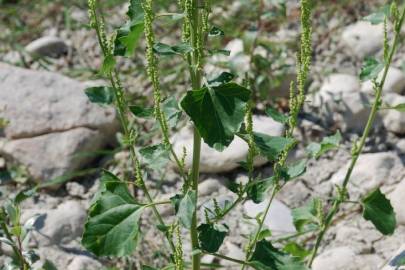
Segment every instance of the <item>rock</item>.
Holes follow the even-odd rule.
[[[33,269],[42,269],[41,267],[45,260],[50,261],[57,269],[76,270],[91,270],[104,269],[101,263],[91,257],[91,255],[77,247],[73,246],[73,247],[48,246],[46,247],[42,247],[38,249],[38,254],[41,260],[36,263],[35,264]]]
[[[248,147],[245,141],[235,136],[235,138],[231,144],[223,152],[219,152],[211,148],[204,143],[202,144],[200,168],[200,171],[204,173],[212,173],[227,172],[239,167],[239,162],[245,161],[248,151]],[[183,153],[183,147],[185,147],[187,155],[186,156],[185,163],[186,169],[191,168],[192,160],[193,138],[192,132],[190,127],[185,127],[178,133],[172,139],[174,150],[181,157]],[[284,126],[268,117],[262,116],[254,116],[253,120],[254,124],[254,130],[256,131],[275,136],[282,136],[284,131]],[[254,161],[256,166],[260,166],[268,162],[263,158],[258,158]]]
[[[351,195],[370,191],[375,188],[381,186],[382,184],[387,185],[392,184],[394,180],[394,176],[396,173],[395,169],[397,168],[401,169],[403,165],[398,156],[393,152],[385,152],[381,153],[375,153],[361,154],[352,173],[348,189],[351,193]],[[346,165],[342,167],[334,174],[330,180],[330,185],[340,185],[343,181],[351,160]]]
[[[385,127],[387,130],[396,134],[403,135],[405,134],[405,113],[396,110],[390,109],[392,110],[386,110],[382,111],[383,119],[383,123]],[[405,96],[402,96],[397,94],[391,93],[385,97],[385,101],[391,106],[394,106],[400,104],[405,103]]]
[[[354,76],[346,74],[331,74],[323,83],[319,92],[317,92],[313,98],[313,105],[318,108],[319,108],[321,117],[324,119],[326,125],[335,125],[343,131],[353,131],[360,132],[366,123],[370,109],[367,105],[369,102],[369,97],[365,94],[360,92],[360,84],[358,79]]]
[[[360,90],[360,83],[357,77],[352,75],[346,74],[341,74],[337,73],[339,74],[332,74],[326,78],[321,87],[320,92],[324,96],[330,93],[333,94],[340,93],[338,94],[345,93],[356,92]]]
[[[376,255],[358,255],[349,247],[338,247],[326,251],[316,257],[313,263],[312,270],[377,270],[379,265],[384,261]]]
[[[84,165],[91,159],[87,156],[74,156],[79,152],[96,150],[111,142],[119,126],[114,108],[104,107],[89,102],[87,97],[84,93],[85,85],[79,82],[63,76],[49,72],[33,71],[19,68],[0,63],[0,117],[6,119],[10,122],[4,129],[4,133],[7,140],[0,147],[0,153],[7,155],[8,159],[12,159],[28,168],[34,180],[53,178],[73,171]]]
[[[85,187],[82,185],[76,182],[67,182],[66,185],[66,189],[70,196],[78,197],[83,198],[84,198],[86,194],[85,193]]]
[[[387,74],[383,89],[384,93],[394,93],[403,94],[405,89],[405,76],[404,72],[397,68],[391,67],[390,67]],[[362,83],[361,89],[362,91],[370,94],[374,93],[372,81],[367,81]],[[381,71],[378,76],[378,80],[381,80],[384,71]]]
[[[76,128],[68,131],[52,133],[30,138],[11,140],[0,146],[0,152],[10,159],[16,160],[25,166],[33,180],[40,182],[44,182],[52,180],[57,177],[71,173],[78,169],[91,160],[91,157],[83,155],[79,156],[75,155],[80,152],[93,152],[102,147],[106,139],[104,135],[96,131],[86,128]]]
[[[391,203],[394,209],[395,215],[396,213],[397,224],[401,225],[405,225],[405,177],[395,188],[394,190],[389,196]]]
[[[7,138],[12,139],[32,137],[49,133],[64,131],[80,127],[86,127],[90,129],[99,129],[108,134],[112,134],[116,131],[118,123],[116,119],[116,114],[114,108],[103,107],[90,102],[84,92],[85,87],[84,84],[61,75],[49,72],[27,70],[0,63],[0,105],[0,116],[10,121],[4,131]]]
[[[45,56],[52,57],[56,58],[68,52],[68,47],[64,40],[60,38],[53,36],[44,36],[29,43],[25,48],[26,51],[34,56],[38,55],[41,56]]]
[[[349,49],[355,56],[361,59],[365,57],[374,53],[382,47],[383,33],[383,24],[373,25],[369,22],[365,21],[359,21],[348,26],[343,30],[341,38],[343,45]]]
[[[67,268],[67,270],[98,270],[98,269],[102,268],[102,264],[99,262],[89,257],[85,256],[75,256],[71,262],[69,264]]]
[[[395,146],[399,153],[401,155],[405,154],[405,139],[400,139],[396,145]]]
[[[27,209],[23,211],[22,218],[23,222],[35,215],[40,215],[34,224],[35,230],[32,235],[32,237],[39,247],[66,244],[76,240],[82,235],[83,227],[87,217],[87,213],[81,204],[76,201],[66,201],[58,206],[56,209],[47,210],[39,209]]]
[[[402,245],[395,253],[395,254],[384,267],[382,270],[405,270],[405,266],[403,263],[405,260],[405,245]]]
[[[213,192],[218,191],[220,185],[222,185],[218,180],[211,178],[204,180],[203,182],[199,184],[199,195],[202,196],[206,196],[212,194]]]
[[[273,235],[281,234],[292,233],[296,232],[291,213],[291,209],[277,199],[274,199],[271,205],[267,216],[263,224],[272,231]],[[251,201],[246,201],[243,206],[244,206],[244,210],[247,215],[253,218],[264,211],[268,203],[268,199],[258,204]]]
[[[246,256],[242,249],[238,246],[233,243],[227,241],[223,244],[226,248],[227,252],[226,251],[226,256],[237,259],[244,260],[245,256]],[[223,265],[230,266],[234,266],[237,264],[226,260],[221,260],[221,264]]]

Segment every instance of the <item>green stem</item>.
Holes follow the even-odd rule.
[[[118,75],[114,69],[113,71],[108,74],[109,79],[112,85],[113,90],[116,102],[116,106],[118,113],[120,123],[124,131],[124,135],[128,138],[130,137],[130,132],[128,126],[129,121],[128,121],[126,113],[126,103],[123,91],[122,91]],[[139,181],[140,187],[144,193],[156,217],[161,225],[166,227],[166,225],[157,209],[146,185],[142,177],[140,177]],[[94,10],[95,14],[94,18],[96,23],[95,28],[97,35],[98,40],[102,50],[104,56],[106,57],[108,53],[104,45],[102,38],[102,34],[100,30],[100,23],[97,15],[96,14],[96,10]],[[135,150],[135,145],[131,144],[129,148],[130,150],[130,155],[133,166],[136,171],[138,168],[138,161]],[[175,245],[168,232],[166,232],[165,235],[168,241],[171,248],[172,252],[175,252]]]
[[[271,196],[269,200],[269,201],[266,206],[266,208],[260,220],[259,221],[259,225],[254,237],[253,241],[250,244],[246,253],[246,257],[245,261],[249,261],[252,255],[257,242],[261,231],[263,227],[265,219],[266,218],[269,211],[271,205],[279,189],[276,185],[272,188],[272,191]],[[244,270],[246,266],[246,264],[244,264],[241,269]]]
[[[379,84],[376,90],[376,94],[372,108],[370,113],[359,144],[354,146],[355,152],[352,156],[351,162],[349,167],[347,171],[343,182],[341,186],[341,190],[345,191],[349,182],[354,168],[360,155],[361,154],[373,125],[381,104],[381,100],[383,88],[388,72],[390,66],[394,55],[396,51],[400,36],[400,30],[404,20],[405,16],[405,6],[400,19],[398,22],[398,26],[395,30],[395,35],[392,47],[388,58],[385,65],[383,75]],[[321,243],[325,234],[329,228],[331,224],[334,217],[339,210],[341,204],[345,201],[339,196],[334,200],[333,206],[329,212],[328,212],[321,230],[317,237],[315,245],[313,249],[312,254],[308,262],[308,267],[311,267],[319,249]]]
[[[24,257],[22,253],[21,247],[21,243],[19,241],[19,248],[18,248],[13,240],[11,235],[8,229],[6,224],[3,222],[1,222],[1,227],[7,239],[12,243],[13,243],[12,248],[15,255],[18,259],[21,265],[21,269],[24,270],[29,269],[29,266]]]
[[[216,257],[229,261],[239,264],[244,265],[249,265],[249,263],[245,261],[240,260],[226,256],[221,254],[215,253],[206,253]]]
[[[192,0],[192,18],[190,18],[191,40],[192,45],[194,49],[192,56],[192,64],[193,64],[191,77],[192,83],[192,89],[197,90],[201,88],[201,84],[202,72],[199,65],[201,60],[200,57],[200,51],[196,48],[198,48],[198,43],[201,38],[200,23],[200,14],[198,6],[198,0]],[[200,159],[201,145],[201,137],[196,127],[194,127],[193,142],[193,156],[191,176],[191,182],[192,188],[196,195],[196,205],[195,210],[193,214],[191,227],[190,232],[191,242],[192,246],[192,250],[199,249],[197,227],[198,223],[197,214],[198,192],[199,172]],[[197,253],[192,255],[192,270],[199,270],[201,262],[201,255]]]

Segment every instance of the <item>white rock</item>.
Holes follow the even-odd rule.
[[[99,129],[106,133],[111,134],[117,130],[118,121],[116,119],[116,114],[114,108],[108,107],[102,107],[96,104],[90,102],[84,92],[85,86],[83,83],[77,81],[55,73],[23,69],[0,63],[0,116],[10,121],[4,131],[7,138],[11,139],[32,137],[52,132],[57,132],[69,130],[78,127],[86,127],[92,129]]]
[[[390,67],[388,71],[386,79],[384,84],[383,91],[386,93],[396,93],[400,94],[404,93],[405,87],[405,76],[404,72],[399,69],[392,67]],[[373,87],[373,85],[371,81],[367,81],[362,83],[361,90],[364,92],[369,93],[369,94],[374,92]],[[383,71],[381,71],[378,76],[378,80],[382,80],[381,79],[383,75]]]
[[[67,268],[67,270],[99,270],[101,267],[102,269],[102,264],[99,262],[89,257],[85,256],[75,256],[71,262],[69,264]]]
[[[267,216],[264,222],[267,228],[271,230],[274,235],[281,234],[289,233],[293,233],[296,231],[293,222],[291,211],[291,209],[277,199],[274,199],[271,205]],[[265,210],[268,203],[268,199],[258,204],[251,201],[246,201],[243,206],[244,206],[244,210],[247,215],[254,218]]]
[[[238,162],[245,161],[248,151],[248,147],[245,141],[235,136],[235,138],[231,144],[223,152],[219,152],[214,149],[210,148],[207,144],[203,143],[201,153],[200,171],[206,173],[214,173],[231,171],[239,166]],[[185,147],[187,155],[185,161],[186,170],[190,168],[192,163],[193,135],[190,127],[185,127],[178,133],[172,139],[174,150],[181,157],[183,153],[183,147]],[[262,116],[254,116],[253,123],[255,131],[274,136],[282,136],[284,131],[284,126],[268,117]],[[255,161],[255,165],[260,166],[266,163],[265,158],[259,158]]]
[[[361,154],[353,171],[350,180],[348,189],[353,192],[367,192],[383,184],[387,185],[393,182],[392,174],[394,171],[394,167],[398,167],[402,166],[401,160],[399,158],[394,152],[386,152],[382,153],[377,153]],[[343,181],[350,163],[350,161],[333,175],[330,181],[330,185],[340,185]]]
[[[326,251],[316,257],[313,263],[312,270],[377,270],[379,265],[383,262],[382,259],[375,255],[358,255],[349,247],[338,247]]]
[[[389,195],[390,200],[393,207],[396,215],[397,223],[401,225],[405,225],[405,177],[396,187],[394,191],[390,194]]]
[[[66,185],[66,189],[70,196],[78,197],[82,197],[81,198],[85,196],[85,187],[82,185],[76,182],[67,182]]]
[[[403,265],[401,266],[400,262],[403,262],[405,259],[405,245],[402,245],[396,252],[395,254],[389,261],[382,270],[405,270],[405,266]]]
[[[405,113],[395,110],[390,109],[392,110],[386,110],[382,111],[383,119],[383,123],[386,129],[396,134],[400,134],[401,135],[405,134]],[[393,106],[400,104],[405,103],[405,96],[402,96],[394,93],[392,93],[388,95],[383,99],[390,105]]]
[[[199,184],[199,195],[202,196],[206,196],[212,194],[213,192],[218,191],[219,187],[219,186],[223,185],[216,179],[210,178],[203,181],[203,182]]]
[[[365,94],[360,92],[360,84],[358,79],[354,76],[346,74],[331,74],[323,83],[319,92],[316,93],[313,98],[313,106],[318,107],[320,111],[320,115],[323,117],[326,124],[335,125],[343,131],[353,131],[358,132],[362,130],[366,123],[370,109],[368,105],[371,99]]]
[[[352,75],[346,74],[341,74],[337,73],[339,74],[332,74],[326,78],[321,87],[320,92],[322,95],[326,95],[328,93],[336,94],[339,93],[344,93],[355,92],[360,90],[360,83],[357,77]]]
[[[77,152],[92,151],[97,150],[112,141],[119,125],[116,116],[115,110],[111,107],[103,107],[89,102],[87,97],[84,93],[84,84],[58,74],[47,72],[27,70],[0,63],[0,117],[7,119],[11,123],[3,130],[7,140],[0,145],[0,153],[3,154],[28,168],[34,180],[47,179],[63,175],[81,167],[91,160],[87,155],[76,156]]]
[[[223,243],[226,248],[227,252],[226,251],[226,256],[233,258],[239,259],[240,260],[244,260],[245,256],[246,256],[242,249],[240,247],[233,243],[227,241],[227,242]],[[229,260],[223,260],[222,259],[221,264],[228,266],[235,266],[236,264],[236,263],[228,261]]]
[[[67,52],[68,51],[68,47],[63,39],[53,36],[45,36],[33,41],[26,46],[25,49],[27,52],[35,56],[36,55],[53,57],[57,57]]]
[[[71,173],[78,169],[91,160],[91,156],[81,155],[75,155],[80,152],[93,152],[102,147],[106,139],[105,135],[96,130],[92,130],[87,128],[76,128],[68,131],[57,133],[51,133],[30,138],[11,140],[0,146],[0,153],[11,159],[16,160],[27,168],[32,179],[38,182],[45,182],[66,174]]]
[[[369,22],[363,21],[359,21],[355,23],[346,27],[342,33],[342,42],[353,54],[361,59],[376,52],[376,51],[382,47],[383,35],[383,24],[373,25]]]
[[[27,209],[23,211],[22,219],[24,223],[28,219],[37,214],[41,215],[36,221],[34,225],[35,229],[31,238],[35,239],[39,247],[65,244],[75,240],[81,236],[83,231],[83,226],[87,216],[86,212],[82,205],[76,201],[66,201],[60,205],[55,209],[50,210],[36,209]]]

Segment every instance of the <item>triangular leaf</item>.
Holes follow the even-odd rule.
[[[127,13],[129,20],[122,27],[118,29],[114,44],[114,55],[126,56],[129,57],[133,55],[139,40],[143,33],[144,27],[144,12],[141,5],[141,0],[130,0],[130,5]]]
[[[318,225],[319,221],[318,217],[323,214],[318,212],[322,209],[322,203],[319,199],[315,198],[310,201],[308,205],[302,207],[296,208],[292,210],[292,214],[294,226],[296,227],[297,231],[302,231],[305,225],[309,224],[313,224]]]
[[[85,93],[89,99],[92,103],[105,104],[111,104],[114,100],[114,91],[112,87],[103,86],[100,86],[96,87],[92,87],[85,89]]]
[[[271,161],[273,161],[277,160],[280,154],[286,149],[291,146],[291,145],[296,143],[295,139],[276,136],[272,136],[268,135],[262,133],[254,132],[254,141],[259,150],[260,154],[266,157]]]
[[[364,81],[375,79],[383,68],[384,68],[384,64],[379,62],[379,61],[374,58],[372,58],[370,57],[366,59],[363,64],[360,75],[359,75],[361,80]]]
[[[82,239],[82,243],[84,247],[98,256],[121,256],[130,255],[135,249],[140,235],[139,220],[144,207],[137,203],[129,192],[126,184],[117,182],[106,182],[104,191],[100,195],[98,199],[91,206],[87,222],[86,222]]]
[[[180,201],[178,205],[178,210],[176,215],[183,226],[188,229],[192,227],[191,226],[193,214],[196,209],[196,195],[195,191],[189,190]]]
[[[213,87],[205,87],[201,89],[192,91],[188,91],[181,101],[181,106],[190,117],[194,123],[203,139],[209,146],[221,151],[231,143],[235,135],[239,130],[244,119],[244,110],[250,97],[250,91],[247,89],[235,83],[227,83],[222,85]]]
[[[390,235],[394,232],[396,225],[396,219],[394,210],[390,202],[380,190],[381,189],[377,189],[372,192],[362,199],[363,211],[363,217],[367,220],[371,221],[374,225],[382,234],[386,235]]]
[[[288,116],[281,113],[275,109],[270,107],[266,110],[266,114],[274,120],[283,124],[285,124],[287,123],[289,118]]]
[[[339,147],[342,137],[339,131],[337,131],[334,135],[323,138],[323,140],[319,143],[314,143],[314,142],[309,144],[306,149],[307,151],[312,157],[317,159],[322,155],[328,151]]]
[[[256,247],[252,257],[248,264],[257,270],[308,270],[308,268],[301,262],[299,258],[291,256],[288,254],[281,251],[276,248],[269,242],[264,239],[256,244]]]
[[[220,224],[202,224],[197,228],[198,232],[198,237],[201,249],[208,252],[212,253],[217,252],[221,245],[224,239],[228,232],[228,228],[224,225]]]
[[[272,186],[274,181],[274,180],[273,176],[269,178],[258,180],[256,180],[249,184],[248,188],[247,189],[247,197],[257,204],[260,203],[266,199],[268,192]]]
[[[145,163],[147,164],[149,168],[157,170],[161,170],[164,169],[169,160],[169,152],[167,148],[166,148],[164,144],[157,144],[159,145],[154,145],[142,148],[139,152],[143,158]]]

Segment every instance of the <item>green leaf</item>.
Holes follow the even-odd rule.
[[[374,225],[382,234],[386,235],[390,235],[394,232],[396,225],[396,219],[394,210],[390,202],[380,190],[381,189],[376,189],[370,193],[364,198],[362,200],[363,212],[363,216],[366,220],[371,221]]]
[[[294,242],[289,242],[284,246],[283,251],[284,251],[293,256],[296,257],[300,258],[300,260],[304,260],[305,258],[311,254],[311,252],[300,245]]]
[[[272,233],[270,229],[265,229],[261,230],[258,236],[258,241],[264,240],[265,238],[273,236],[272,235]]]
[[[229,50],[221,49],[207,49],[208,55],[213,56],[211,55],[219,54],[227,56],[231,56],[230,55],[231,52]]]
[[[98,199],[90,207],[88,218],[84,228],[84,233],[82,239],[82,243],[84,247],[98,256],[124,256],[129,255],[135,250],[140,235],[139,220],[144,207],[134,200],[125,183],[113,182],[104,182],[105,190],[102,191]]]
[[[342,137],[339,131],[337,133],[331,136],[323,138],[323,140],[319,143],[311,143],[307,146],[306,150],[312,157],[317,159],[322,155],[328,151],[339,147]]]
[[[392,109],[396,110],[400,112],[405,112],[405,103],[401,103],[403,104],[399,104],[392,107],[389,108]]]
[[[236,76],[234,74],[227,72],[222,72],[220,75],[213,79],[208,81],[208,84],[211,86],[218,86],[229,82],[233,80]]]
[[[375,79],[383,68],[384,68],[384,64],[380,62],[374,58],[370,57],[369,57],[367,58],[366,58],[363,64],[360,75],[359,76],[361,80],[361,81],[365,81]]]
[[[281,113],[276,110],[276,109],[270,107],[266,110],[266,114],[274,120],[283,124],[285,124],[287,123],[289,118],[288,116]]]
[[[307,160],[305,159],[302,160],[288,165],[282,169],[282,175],[285,181],[288,181],[300,176],[306,172],[306,168]]]
[[[228,232],[228,227],[225,226],[227,225],[217,224],[202,224],[197,228],[198,232],[198,237],[201,249],[208,252],[212,253],[217,252],[223,242],[224,239]]]
[[[308,205],[301,207],[293,209],[292,212],[293,221],[294,225],[299,232],[303,231],[304,226],[308,224],[314,224],[318,225],[319,221],[318,217],[324,213],[320,213],[318,212],[322,210],[322,203],[320,199],[315,198],[310,201]]]
[[[142,270],[159,270],[156,268],[145,265],[142,265]]]
[[[37,188],[33,188],[26,190],[18,192],[14,199],[14,203],[18,205],[19,204],[25,200],[35,195],[37,190]]]
[[[142,106],[138,105],[130,105],[129,108],[132,113],[137,117],[144,118],[148,118],[153,117],[154,113],[154,109],[152,108]]]
[[[251,92],[247,89],[235,83],[227,83],[222,85],[213,87],[204,87],[198,90],[188,91],[181,101],[181,106],[190,117],[194,123],[203,139],[209,146],[221,151],[231,143],[235,134],[239,131],[244,119],[244,113],[246,105],[250,97]]]
[[[185,228],[190,229],[191,227],[192,220],[193,214],[196,209],[196,195],[195,191],[189,190],[179,202],[178,205],[178,210],[176,214],[177,217],[181,223]]]
[[[111,104],[114,100],[114,91],[112,87],[103,86],[100,86],[96,87],[92,87],[85,89],[85,93],[89,99],[92,103],[105,104]]]
[[[258,147],[260,154],[266,157],[271,161],[273,161],[277,160],[280,154],[286,149],[292,145],[296,143],[295,139],[276,136],[272,136],[268,135],[262,133],[254,132],[254,141],[256,146]]]
[[[51,261],[47,260],[45,260],[45,262],[43,264],[41,269],[39,270],[57,270],[57,268]]]
[[[113,55],[109,55],[104,58],[103,63],[101,69],[101,74],[106,75],[110,74],[114,68],[116,64],[116,63],[115,59]]]
[[[177,124],[181,118],[182,112],[179,107],[178,102],[175,97],[174,98],[173,96],[166,99],[162,102],[162,110],[164,113],[167,120],[168,125],[170,128],[174,128]]]
[[[134,53],[136,47],[143,33],[144,29],[144,22],[143,20],[144,16],[144,12],[141,5],[141,0],[131,0],[129,8],[127,13],[129,20],[121,27],[117,30],[117,34],[114,43],[114,55],[117,55],[131,57]]]
[[[363,18],[364,20],[369,22],[374,25],[379,24],[384,22],[385,18],[389,16],[390,12],[390,6],[388,5],[386,5],[378,11],[367,16]]]
[[[224,31],[219,28],[215,26],[213,26],[209,32],[208,35],[210,37],[214,37],[223,36],[225,35]]]
[[[165,165],[168,163],[169,159],[169,152],[167,148],[166,148],[164,144],[160,144],[156,145],[150,146],[140,149],[140,154],[143,158],[145,163],[150,168],[156,170],[160,170],[165,169]]]
[[[260,203],[265,200],[271,187],[272,187],[274,180],[275,179],[272,177],[268,178],[254,181],[250,184],[249,185],[247,189],[247,197],[257,204]]]
[[[154,52],[159,55],[167,56],[176,55],[184,55],[193,51],[193,48],[187,43],[181,43],[177,45],[173,46],[168,45],[163,43],[156,43],[153,47]]]
[[[308,268],[302,263],[298,257],[294,257],[277,249],[269,241],[263,240],[256,244],[256,247],[252,257],[248,264],[257,270],[308,270]]]

